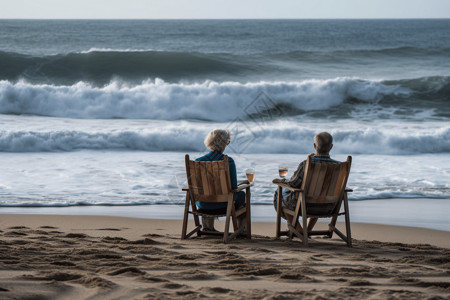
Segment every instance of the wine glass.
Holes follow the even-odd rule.
[[[284,179],[286,176],[288,172],[288,168],[287,165],[281,164],[279,166],[279,176]]]
[[[247,178],[250,183],[253,183],[255,174],[255,170],[253,168],[249,168],[247,169],[246,170],[246,174]]]

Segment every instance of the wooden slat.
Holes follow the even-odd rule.
[[[202,181],[203,194],[206,195],[211,195],[209,187],[208,179],[207,174],[206,168],[206,164],[202,163],[200,165],[199,163],[200,169],[199,167]]]
[[[189,161],[189,173],[188,182],[191,193],[195,199],[195,196],[199,194],[199,190],[197,180],[196,170],[195,165],[193,161]]]
[[[196,201],[205,202],[228,202],[229,198],[232,197],[232,194],[227,194],[229,195],[198,195],[196,199]]]
[[[306,195],[309,196],[313,196],[315,191],[315,187],[317,183],[317,180],[319,176],[320,170],[320,168],[318,164],[311,164],[311,168],[312,172],[311,179],[310,183],[308,187],[308,191]]]
[[[212,162],[212,165],[213,175],[215,178],[214,182],[215,190],[216,194],[226,194],[227,192],[228,191],[223,191],[222,188],[220,181],[220,177],[219,166],[220,162],[214,161],[216,162]]]
[[[344,186],[343,187],[347,174],[347,170],[346,164],[343,163],[341,166],[340,170],[336,184],[336,186],[333,194],[335,195],[339,195],[342,193]]]
[[[226,179],[226,174],[225,169],[223,165],[224,164],[220,165],[220,171],[219,169],[220,175],[220,182],[222,189],[222,193],[225,194],[224,192],[229,190],[228,187]]]
[[[318,175],[315,188],[314,187],[313,197],[319,197],[319,196],[321,193],[324,182],[324,180],[327,170],[327,165],[325,164],[319,164],[320,168],[319,169],[319,175]]]
[[[321,199],[322,198],[326,197],[329,187],[331,183],[331,179],[334,172],[334,170],[337,164],[328,164],[327,167],[326,174],[324,179],[324,183],[321,190],[320,195]]]
[[[215,189],[215,179],[212,162],[207,162],[205,163],[206,169],[206,175],[208,179],[208,184],[210,195],[214,195],[218,194]]]
[[[310,170],[311,163],[311,159],[313,155],[314,154],[310,154],[307,158],[305,167],[304,172],[303,182],[300,188],[306,191],[306,187],[308,187],[310,183],[311,179],[311,174],[312,170]]]
[[[313,169],[310,162],[310,158],[308,158],[308,161],[305,167],[305,171],[302,185],[302,189],[308,194],[309,187],[312,179]]]
[[[339,164],[340,165],[336,165],[333,171],[332,178],[331,178],[329,187],[327,192],[327,196],[332,196],[336,195],[334,193],[336,187],[336,183],[340,172],[341,165]]]
[[[345,191],[345,189],[347,182],[350,170],[350,165],[351,164],[347,163],[343,166],[345,169],[345,176],[342,182],[341,189],[341,193]]]

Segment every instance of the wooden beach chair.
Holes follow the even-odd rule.
[[[182,189],[186,194],[185,207],[181,239],[186,239],[195,233],[199,236],[204,235],[218,235],[223,236],[224,244],[246,231],[246,237],[251,239],[250,185],[249,181],[244,181],[239,184],[237,189],[232,189],[229,168],[228,156],[224,156],[224,161],[191,161],[188,154],[185,156],[186,172],[188,186]],[[202,231],[199,219],[200,216],[213,217],[226,217],[224,232],[212,232]],[[222,201],[227,203],[226,209],[210,210],[202,210],[197,207],[196,201],[217,203]],[[245,206],[236,210],[234,203],[234,194],[245,189],[246,191],[246,199]],[[189,214],[193,215],[195,227],[191,232],[187,233]],[[230,221],[232,221],[234,232],[230,234],[229,229],[230,225]],[[241,226],[238,229],[238,217],[242,217]]]
[[[346,162],[332,164],[318,163],[312,163],[310,154],[307,159],[304,176],[301,188],[294,188],[282,183],[277,183],[279,199],[282,197],[282,188],[288,189],[293,193],[295,192],[299,194],[297,204],[295,210],[291,210],[282,206],[282,201],[278,201],[276,225],[276,236],[287,235],[290,239],[294,235],[300,238],[306,247],[308,244],[308,236],[317,235],[324,235],[331,238],[334,232],[351,247],[352,245],[349,213],[347,193],[353,191],[346,188],[347,181],[350,171],[352,158],[349,155]],[[312,230],[318,218],[331,218],[328,230],[316,231]],[[288,231],[280,231],[281,217],[281,210],[286,215],[288,214],[293,216],[292,223],[288,222]],[[336,222],[339,215],[345,215],[346,235],[336,228]],[[300,224],[299,217],[301,216],[302,220],[302,233],[296,230],[297,222]],[[344,204],[344,209],[341,213],[341,207],[342,201]],[[306,221],[310,218],[309,225]]]

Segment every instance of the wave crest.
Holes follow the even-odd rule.
[[[101,132],[89,132],[81,130],[59,130],[42,132],[30,131],[0,131],[0,152],[40,152],[88,150],[125,150],[204,152],[203,140],[210,128],[196,126],[187,123],[144,130],[113,130]],[[391,154],[450,153],[450,127],[445,127],[429,132],[405,134],[404,131],[394,131],[387,129],[343,130],[339,129],[329,130],[334,138],[335,149],[333,152],[337,154]],[[232,130],[232,141],[227,151],[233,153],[309,153],[311,149],[311,143],[316,132],[312,129],[303,129],[296,125],[272,125],[264,127],[256,127],[251,130],[245,129],[245,124],[239,124],[240,131]]]
[[[0,80],[0,114],[27,114],[58,117],[103,119],[118,118],[165,120],[195,119],[224,122],[233,120],[250,106],[257,105],[258,96],[263,92],[268,100],[264,103],[268,109],[284,107],[284,112],[289,115],[313,111],[323,111],[331,116],[342,113],[346,116],[352,109],[352,105],[355,100],[365,103],[374,104],[386,96],[409,95],[409,90],[395,85],[386,85],[381,82],[347,78],[339,78],[330,80],[309,80],[297,82],[266,82],[248,83],[207,81],[193,84],[175,83],[168,83],[161,80],[146,81],[139,85],[132,86],[115,81],[103,87],[96,87],[84,82],[69,86],[35,85],[23,81],[15,83]],[[347,103],[349,106],[336,111],[328,111]]]

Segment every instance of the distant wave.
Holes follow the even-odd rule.
[[[85,52],[52,55],[48,56],[34,56],[0,51],[0,79],[14,81],[24,78],[30,81],[41,83],[71,84],[80,81],[84,81],[101,85],[115,78],[131,81],[160,77],[169,80],[178,80],[192,76],[202,75],[203,77],[214,74],[239,74],[247,69],[253,69],[252,65],[244,66],[234,61],[233,55],[208,54],[185,52],[179,52],[127,49],[110,50],[106,49],[91,49]]]
[[[352,49],[346,50],[324,51],[293,51],[282,53],[274,53],[269,55],[269,57],[280,59],[301,60],[307,61],[309,60],[313,61],[321,59],[325,59],[329,62],[345,58],[369,58],[378,59],[384,57],[391,57],[412,58],[416,57],[430,56],[450,58],[450,48],[436,47],[437,48],[430,47],[426,48],[410,47],[397,47],[395,48],[369,49]]]
[[[88,50],[78,52],[74,52],[77,53],[86,54],[96,52],[119,52],[117,53],[124,52],[150,52],[155,51],[157,50],[149,49],[139,49],[129,48],[123,49],[105,48],[91,48]]]
[[[92,48],[86,51],[40,56],[25,55],[20,53],[0,51],[0,80],[16,81],[22,79],[36,83],[59,84],[70,85],[80,81],[88,82],[95,85],[103,85],[117,78],[127,82],[135,82],[147,79],[162,78],[167,81],[177,82],[182,80],[209,79],[213,80],[221,76],[256,76],[262,73],[267,74],[295,74],[302,73],[306,65],[321,66],[327,68],[331,64],[346,67],[350,63],[355,65],[355,59],[359,60],[359,64],[375,61],[379,64],[388,64],[393,60],[402,60],[405,64],[426,58],[437,64],[444,59],[450,59],[450,48],[429,48],[402,47],[398,48],[374,49],[373,50],[355,49],[332,51],[289,51],[284,53],[246,54],[159,51],[150,49],[124,49]]]
[[[319,117],[347,117],[356,109],[367,107],[384,117],[389,110],[396,109],[395,116],[408,116],[421,111],[433,109],[439,114],[445,117],[450,117],[450,109],[448,105],[448,97],[450,90],[450,77],[433,77],[393,81],[371,81],[354,78],[339,78],[327,80],[309,80],[294,82],[263,82],[247,83],[206,81],[202,83],[187,84],[181,83],[170,83],[160,80],[149,80],[137,85],[129,85],[114,81],[103,87],[96,87],[84,82],[68,86],[60,86],[41,84],[33,84],[22,81],[15,83],[0,80],[0,114],[27,114],[44,116],[99,119],[118,118],[165,120],[191,119],[224,122],[233,120],[237,117],[246,118],[248,113],[266,113],[262,109],[283,109],[283,115],[301,115],[312,111]],[[262,92],[267,101],[259,103],[258,97]],[[252,111],[249,107],[260,105],[258,112]]]
[[[31,131],[20,130],[16,131],[0,131],[0,152],[40,152],[88,150],[124,150],[204,152],[203,140],[208,131],[208,127],[186,124],[181,126],[174,125],[135,131],[124,130],[98,131],[71,130]],[[338,129],[330,131],[334,135],[335,153],[372,154],[403,154],[438,153],[450,153],[450,126],[427,132],[416,133],[412,131],[408,132],[376,129],[352,130]],[[309,142],[314,139],[315,131],[311,129],[304,129],[296,125],[269,125],[262,127],[256,126],[250,130],[245,130],[245,123],[238,126],[242,130],[231,133],[234,137],[228,151],[232,153],[309,153],[311,146]]]

